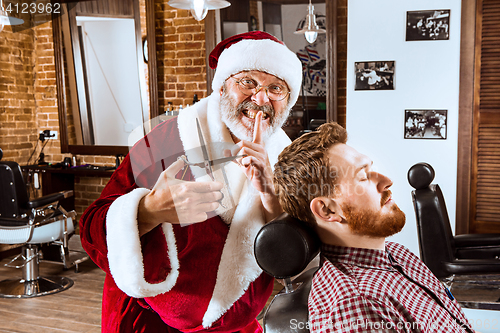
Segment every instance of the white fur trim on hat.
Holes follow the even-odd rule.
[[[117,286],[124,292],[131,297],[141,298],[146,297],[151,297],[169,291],[175,284],[179,274],[179,265],[175,237],[171,223],[163,223],[162,227],[165,237],[168,249],[171,271],[163,282],[155,284],[148,283],[144,277],[144,266],[139,235],[137,218],[138,206],[140,199],[148,194],[151,190],[143,188],[137,188],[115,200],[111,205],[106,216],[106,220],[108,255],[109,268],[112,276]]]
[[[246,39],[238,42],[223,51],[218,60],[216,71],[212,83],[212,88],[214,92],[219,92],[224,83],[229,77],[242,71],[259,70],[274,75],[286,82],[290,90],[290,106],[294,105],[298,98],[302,82],[302,65],[296,54],[291,51],[284,45],[269,39],[258,40]]]

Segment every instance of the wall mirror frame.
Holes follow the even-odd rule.
[[[54,49],[56,72],[56,79],[59,123],[60,127],[60,135],[61,153],[67,153],[87,155],[126,155],[130,149],[128,145],[119,146],[117,145],[96,145],[70,144],[68,129],[69,122],[66,110],[66,106],[70,97],[66,90],[67,81],[67,75],[65,67],[64,51],[65,43],[63,36],[63,20],[62,15],[57,16],[53,15],[52,25],[53,27]],[[156,54],[156,46],[154,42],[149,41],[147,44],[148,49],[148,60],[147,65],[149,76],[147,84],[149,92],[149,119],[152,119],[159,114],[158,109],[157,65]],[[143,41],[141,37],[141,29],[136,22],[141,22],[140,17],[139,0],[133,0],[133,16],[135,22],[137,61],[143,61]],[[146,14],[145,19],[146,23],[147,39],[154,41],[155,33],[154,0],[145,0]],[[98,9],[102,11],[103,5],[107,1],[93,1],[80,2]],[[114,7],[111,3],[110,7]]]
[[[312,3],[325,3],[326,9],[326,61],[327,92],[326,97],[326,111],[327,121],[337,121],[338,115],[338,102],[337,91],[338,87],[337,72],[338,65],[337,56],[337,16],[338,0],[313,0]],[[215,47],[217,43],[221,38],[220,26],[221,22],[215,11],[210,11],[205,20],[206,44],[206,56],[208,65],[208,57],[210,53]],[[298,4],[308,4],[309,0],[261,0],[264,2],[281,5]],[[215,71],[211,69],[207,66],[207,84],[208,94],[212,93],[211,84]]]

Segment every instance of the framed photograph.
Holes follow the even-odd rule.
[[[428,10],[424,11],[407,11],[406,41],[438,40],[449,40],[450,10]]]
[[[367,62],[355,62],[355,90],[394,90],[395,61],[369,61]]]
[[[405,124],[404,139],[447,139],[447,110],[405,110]]]

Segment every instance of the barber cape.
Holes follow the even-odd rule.
[[[256,234],[265,223],[262,204],[259,195],[236,163],[228,163],[223,166],[226,174],[225,178],[221,166],[213,168],[215,179],[224,184],[222,205],[215,212],[230,226],[217,271],[216,283],[208,306],[203,317],[203,327],[208,328],[224,314],[245,292],[251,283],[257,279],[262,272],[257,264],[253,254],[253,247]],[[138,188],[115,200],[108,210],[106,221],[109,268],[117,286],[129,296],[137,298],[152,297],[170,291],[176,284],[180,273],[182,276],[183,266],[179,263],[174,230],[171,223],[163,223],[162,228],[167,244],[171,270],[164,281],[157,283],[148,283],[144,277],[144,264],[136,220],[138,203],[150,190],[146,188]],[[203,157],[197,132],[196,119],[199,120],[211,160],[223,157],[223,150],[234,146],[230,133],[221,120],[220,113],[220,95],[215,91],[211,96],[182,111],[177,118],[179,134],[185,154],[190,162],[202,162]],[[272,167],[276,163],[279,153],[289,144],[291,139],[280,129],[264,141],[269,160]],[[197,181],[201,182],[212,181],[203,168],[191,166],[191,171]],[[203,283],[203,276],[200,276],[200,283]]]

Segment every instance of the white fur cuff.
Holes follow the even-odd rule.
[[[167,243],[171,267],[171,271],[163,283],[151,284],[144,280],[144,267],[138,228],[137,216],[139,201],[151,191],[148,189],[142,188],[138,188],[116,199],[109,209],[106,218],[107,239],[109,268],[115,282],[119,288],[129,296],[138,298],[151,297],[168,291],[175,285],[178,275],[179,265],[175,240],[172,225],[168,223],[163,223],[162,227]]]

